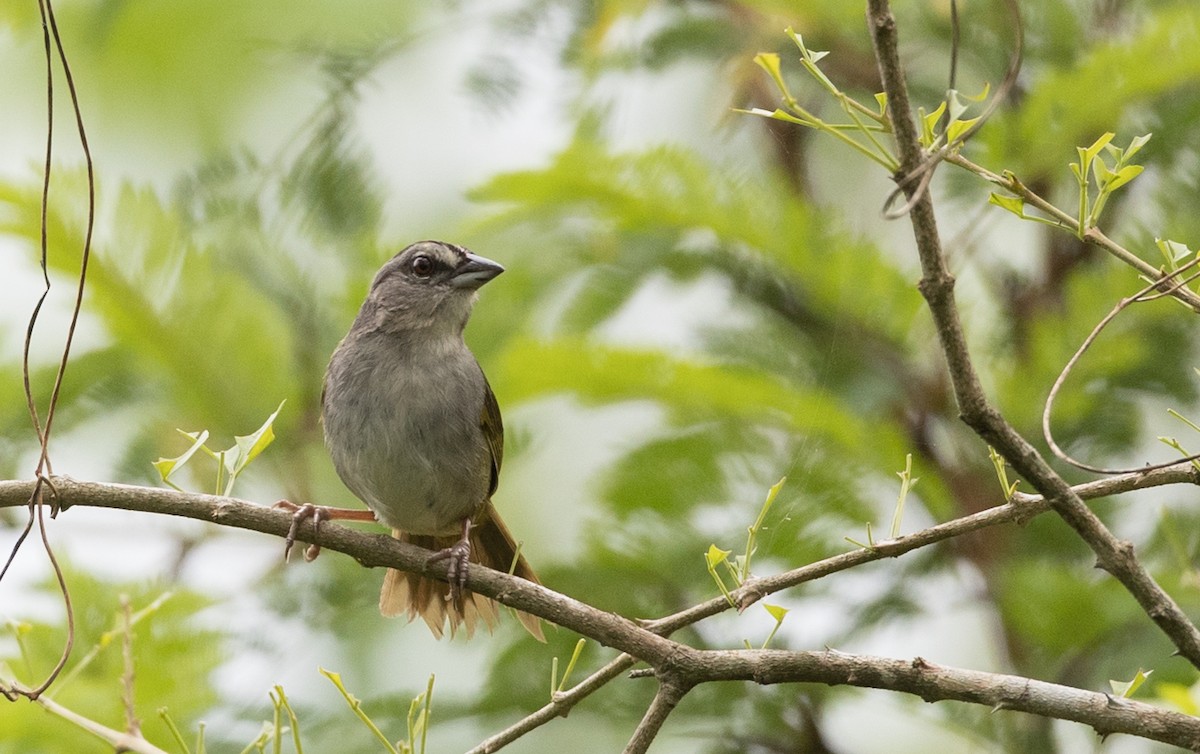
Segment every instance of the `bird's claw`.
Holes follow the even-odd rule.
[[[296,540],[300,524],[307,519],[312,519],[314,541],[319,537],[321,522],[333,518],[328,508],[311,504],[298,505],[286,500],[280,500],[271,507],[292,512],[292,520],[287,534],[285,538],[285,562],[289,560],[291,550]],[[314,542],[305,549],[305,560],[311,562],[320,554],[320,545]]]
[[[445,599],[449,601],[458,602],[466,585],[471,548],[469,540],[465,537],[453,545],[437,552],[429,558],[428,563],[434,563],[444,560],[448,560],[447,578],[449,585],[449,590]]]

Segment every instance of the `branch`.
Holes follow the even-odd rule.
[[[526,734],[558,717],[565,717],[576,704],[598,690],[636,664],[638,660],[630,655],[622,653],[568,691],[555,694],[550,703],[502,731],[488,738],[465,754],[492,754]]]
[[[1052,218],[1068,232],[1074,233],[1080,224],[1079,220],[1042,197],[1009,172],[999,175],[973,162],[959,154],[953,154],[946,157],[946,161],[969,171],[1013,194]],[[1136,270],[1148,280],[1157,280],[1164,274],[1161,269],[1156,268],[1107,236],[1098,227],[1089,227],[1081,238],[1085,243],[1098,247]],[[1200,295],[1185,287],[1172,286],[1164,282],[1161,290],[1170,289],[1170,294],[1196,312],[1200,312]]]
[[[141,737],[140,732],[135,731],[130,733],[114,730],[61,705],[44,695],[36,696],[32,694],[32,689],[18,689],[21,694],[30,698],[49,712],[71,723],[111,745],[116,752],[133,752],[137,754],[168,754],[164,751]]]
[[[997,525],[1011,523],[1022,524],[1052,508],[1045,496],[1016,492],[1009,502],[890,540],[876,541],[873,546],[840,554],[778,574],[750,579],[737,589],[731,591],[731,596],[740,611],[771,594],[870,562],[897,557],[917,549]],[[1200,484],[1200,471],[1190,463],[1182,462],[1174,466],[1145,473],[1134,473],[1111,477],[1078,485],[1071,489],[1080,499],[1097,499],[1135,490],[1180,483]],[[660,619],[643,623],[648,630],[666,635],[730,608],[729,602],[723,595]]]
[[[989,404],[972,364],[954,297],[954,279],[945,265],[930,194],[925,191],[913,202],[910,216],[923,273],[918,287],[928,304],[939,337],[962,420],[1007,460],[1009,464],[1042,494],[1057,513],[1095,553],[1098,566],[1110,573],[1132,594],[1142,608],[1192,664],[1200,669],[1200,633],[1180,608],[1137,561],[1132,543],[1117,539],[1032,446]],[[868,0],[868,18],[901,162],[900,176],[909,175],[925,159],[914,124],[903,69],[899,60],[897,28],[887,0]]]
[[[575,705],[632,667],[640,657],[656,667],[682,645],[661,638],[655,652],[642,652],[637,642],[645,635],[661,637],[732,608],[724,595],[662,618],[637,625],[536,585],[489,569],[472,567],[467,580],[472,589],[512,607],[558,623],[567,612],[575,617],[560,624],[599,640],[600,634],[592,630],[588,622],[605,623],[609,639],[615,631],[623,633],[623,640],[603,642],[627,650],[566,692],[556,694],[550,703],[472,748],[468,754],[491,754],[538,727],[567,714]],[[237,499],[156,488],[79,481],[57,476],[52,481],[63,509],[76,505],[180,516],[284,537],[291,523],[291,514]],[[1051,505],[1040,495],[1016,493],[1008,503],[888,541],[876,542],[874,548],[851,551],[775,575],[751,579],[730,594],[742,609],[770,594],[869,562],[893,557],[970,532],[1005,523],[1022,523],[1049,510]],[[321,546],[347,554],[366,566],[385,566],[423,572],[429,552],[384,535],[375,535],[328,523],[321,527]],[[1147,473],[1125,474],[1079,485],[1072,490],[1082,499],[1096,499],[1135,490],[1180,483],[1200,484],[1200,472],[1189,462]],[[35,481],[0,481],[0,508],[26,505]],[[311,527],[301,529],[298,540],[311,543]],[[864,685],[849,679],[849,685]],[[553,611],[545,603],[556,603]]]
[[[656,666],[666,661],[681,645],[644,629],[627,619],[595,608],[541,586],[501,572],[474,565],[469,570],[466,584],[471,590],[611,646]],[[233,498],[159,488],[91,482],[56,476],[52,480],[60,510],[79,505],[179,516],[284,537],[291,525],[291,513]],[[388,534],[370,534],[327,523],[320,528],[320,547],[341,552],[368,567],[389,567],[446,580],[446,566],[440,563],[429,566],[429,551],[397,540]],[[26,505],[35,481],[1,481],[0,486],[0,507]],[[311,523],[301,528],[296,540],[313,543]]]
[[[798,652],[778,650],[690,651],[676,666],[681,677],[694,681],[740,680],[766,684],[801,682],[862,686],[917,695],[928,702],[953,700],[985,705],[995,710],[1013,710],[1086,724],[1102,736],[1125,733],[1194,750],[1200,749],[1200,718],[1105,694],[1020,677],[935,665],[919,657],[911,661],[850,654],[828,649],[822,652]]]
[[[624,750],[624,754],[644,754],[657,736],[667,718],[694,684],[677,680],[673,675],[669,674],[660,680],[660,685],[653,700]]]
[[[876,542],[874,547],[841,554],[772,576],[750,579],[737,589],[731,591],[731,596],[741,611],[770,594],[870,562],[900,556],[908,552],[968,533],[1007,523],[1021,524],[1049,510],[1050,506],[1043,496],[1016,492],[1008,503],[891,540]],[[550,703],[482,742],[466,754],[492,754],[526,733],[559,717],[565,717],[575,705],[636,664],[637,660],[626,654],[622,654],[568,691],[556,695]],[[1097,499],[1135,490],[1180,483],[1200,484],[1200,471],[1192,463],[1182,462],[1176,466],[1147,473],[1134,473],[1111,477],[1075,486],[1074,491],[1083,499]],[[720,596],[660,619],[642,622],[643,628],[664,636],[730,609],[729,599]]]

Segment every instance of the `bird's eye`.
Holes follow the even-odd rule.
[[[425,255],[418,255],[412,260],[411,267],[414,274],[423,278],[428,277],[434,272],[434,263],[432,259]]]

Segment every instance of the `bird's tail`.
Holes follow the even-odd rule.
[[[380,612],[388,617],[407,613],[410,622],[419,615],[438,639],[448,630],[452,638],[461,626],[470,638],[480,622],[491,632],[496,624],[498,616],[498,604],[490,599],[464,588],[460,601],[448,600],[449,585],[444,582],[393,569],[386,569],[380,600]],[[518,555],[515,541],[489,501],[482,521],[470,528],[471,562],[504,572],[508,572],[534,583],[541,583],[523,555]],[[452,546],[458,538],[410,534],[394,529],[392,534],[402,541],[435,551]],[[517,617],[529,633],[540,641],[546,641],[538,617],[516,611]]]

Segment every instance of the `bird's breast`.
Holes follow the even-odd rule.
[[[345,484],[389,526],[418,534],[456,534],[463,518],[474,515],[486,503],[491,465],[490,453],[480,427],[484,385],[477,363],[460,340],[461,354],[450,348],[384,351],[389,340],[365,343],[350,354],[344,341],[330,362],[323,408],[326,442],[336,469]]]

